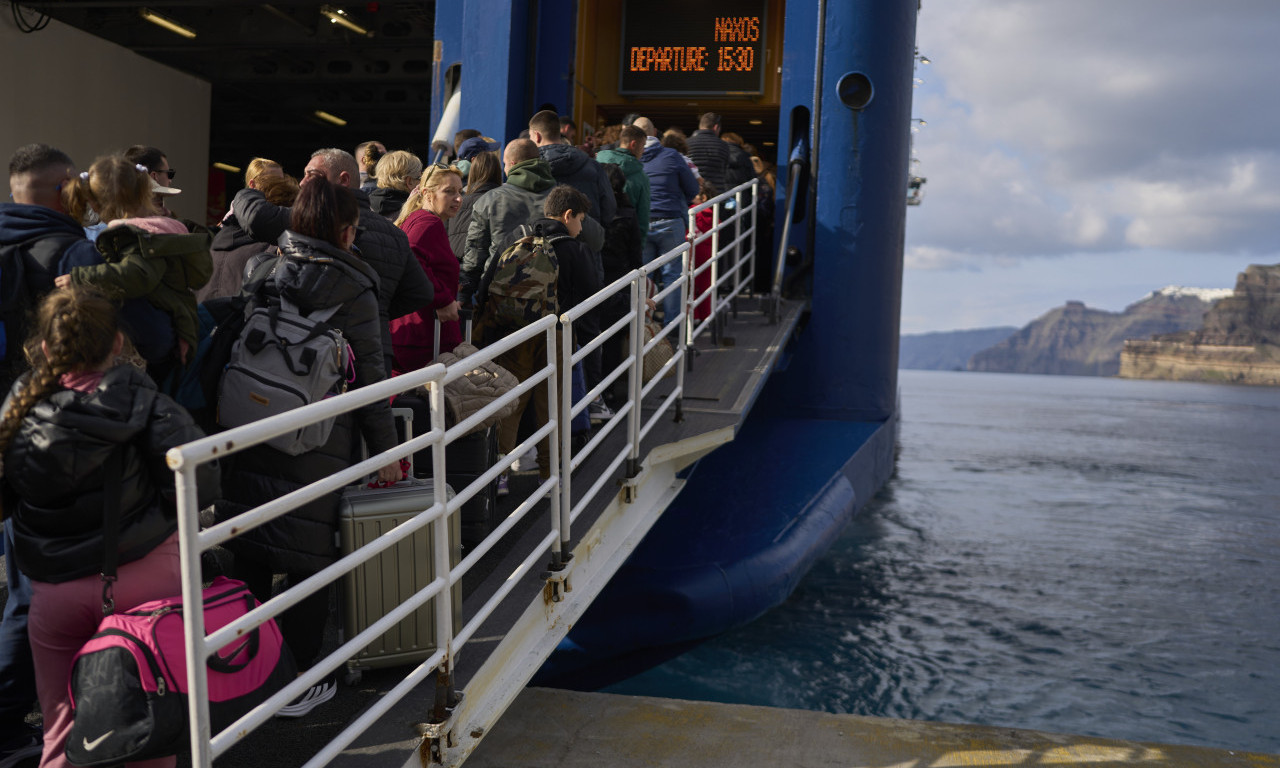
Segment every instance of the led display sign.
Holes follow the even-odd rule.
[[[689,94],[708,95],[757,94],[763,92],[765,56],[765,15],[768,0],[627,0],[624,8],[622,32],[620,93],[629,95],[646,94]]]

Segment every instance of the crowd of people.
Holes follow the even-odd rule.
[[[0,630],[0,768],[42,753],[41,766],[67,766],[63,748],[72,717],[66,682],[72,657],[96,629],[102,611],[103,499],[118,497],[121,515],[115,601],[124,606],[180,592],[173,478],[163,461],[165,450],[219,428],[209,370],[220,364],[210,331],[262,307],[322,312],[353,352],[349,386],[359,387],[426,366],[466,338],[463,318],[474,312],[478,346],[503,337],[544,313],[566,312],[612,281],[684,242],[689,207],[755,177],[763,181],[762,200],[772,200],[772,171],[710,112],[688,136],[638,115],[577,143],[574,122],[547,109],[530,117],[527,130],[504,145],[475,129],[462,130],[434,163],[370,140],[352,152],[318,148],[296,179],[274,160],[253,158],[225,217],[213,229],[176,217],[164,201],[179,192],[164,151],[141,145],[97,159],[83,172],[59,149],[36,143],[19,148],[9,163],[10,203],[0,204],[0,366],[8,396],[0,413],[0,484],[10,593]],[[389,403],[380,401],[340,418],[321,446],[293,456],[264,444],[205,467],[199,480],[201,503],[223,520],[350,466],[361,442],[372,453],[388,450],[398,441]],[[317,499],[230,542],[234,575],[265,602],[279,573],[294,584],[335,561],[338,493]],[[301,670],[318,656],[330,597],[323,589],[280,616],[281,629]],[[538,425],[547,423],[545,382],[496,427],[500,452],[514,451],[525,406],[532,399]],[[496,362],[524,381],[546,360],[545,337],[537,337],[501,355]],[[625,354],[620,334],[582,361],[584,391],[593,390]],[[593,337],[628,311],[621,295],[580,319],[582,338]],[[336,680],[323,680],[280,712],[300,718],[334,695]],[[510,283],[514,252],[543,293],[530,303],[528,273],[518,291]],[[613,389],[587,408],[592,423],[612,417]],[[678,291],[654,309],[670,320],[680,312]],[[546,440],[534,452],[541,477],[551,471]],[[401,480],[403,467],[395,462],[376,473],[383,483]],[[25,723],[38,698],[44,731]],[[679,261],[657,275],[660,285],[679,276]]]

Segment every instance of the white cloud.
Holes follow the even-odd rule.
[[[1011,260],[1089,251],[1116,252],[1156,248],[1202,254],[1274,252],[1280,209],[1280,100],[1269,96],[1280,75],[1280,2],[1260,0],[928,0],[919,18],[918,45],[934,62],[921,70],[914,114],[930,123],[915,137],[916,173],[928,177],[924,206],[911,213],[908,232],[909,269],[974,269],[983,255]]]

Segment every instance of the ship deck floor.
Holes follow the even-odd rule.
[[[784,302],[778,324],[770,323],[761,301],[744,296],[736,317],[727,316],[719,340],[714,344],[708,332],[701,335],[685,382],[684,417],[680,423],[666,418],[656,423],[642,444],[642,456],[657,446],[731,428],[735,434],[799,323],[805,305],[799,302]],[[278,720],[268,723],[225,754],[219,764],[300,765],[372,703],[402,679],[408,667],[365,671],[356,685],[340,685],[336,697],[300,721]],[[434,699],[434,685],[428,682],[421,685],[331,764],[348,768],[402,764],[419,743],[413,725],[425,721]],[[463,625],[470,620],[547,531],[547,501],[543,501],[463,578]],[[528,605],[540,595],[544,583],[536,569],[524,577],[511,595],[487,620],[458,655],[455,667],[455,687],[465,691],[468,679],[477,672]],[[606,470],[611,458],[622,445],[625,424],[621,424],[574,474],[574,501]],[[573,524],[573,545],[589,531],[613,494],[607,484]],[[511,476],[511,493],[499,507],[499,519],[538,485],[537,474]],[[643,412],[649,416],[673,389],[675,377],[662,381],[645,400]],[[325,653],[338,644],[336,628],[328,627]]]

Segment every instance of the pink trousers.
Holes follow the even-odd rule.
[[[65,742],[73,721],[68,691],[68,683],[73,657],[97,630],[102,614],[102,584],[100,575],[95,574],[69,582],[54,584],[31,580],[33,589],[28,628],[35,671],[37,693],[43,717],[44,747],[40,768],[71,768],[65,756]],[[114,590],[115,604],[118,610],[126,610],[141,603],[177,595],[181,592],[178,534],[174,533],[142,559],[120,566]],[[175,756],[126,764],[148,768],[172,768],[176,763]]]

